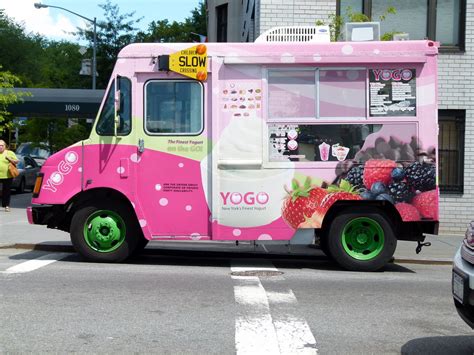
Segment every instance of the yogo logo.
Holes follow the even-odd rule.
[[[64,181],[64,177],[69,174],[72,170],[74,165],[78,162],[79,158],[76,152],[71,151],[65,154],[64,160],[60,161],[57,167],[57,170],[52,173],[44,185],[43,188],[50,191],[55,192],[57,191],[57,186],[62,184]]]
[[[373,70],[373,73],[376,81],[382,81],[380,80],[386,81],[391,80],[398,81],[405,80],[403,81],[408,81],[412,79],[413,75],[412,70],[408,69],[402,69],[390,70],[385,69],[381,70]]]
[[[259,192],[257,193],[253,192],[249,192],[242,194],[238,192],[220,192],[221,197],[224,205],[241,205],[239,204],[253,205],[257,204],[264,205],[268,203],[269,199],[269,195],[264,192]]]

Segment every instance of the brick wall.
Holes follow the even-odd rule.
[[[335,0],[331,1],[316,0],[260,0],[260,34],[273,27],[279,26],[302,25],[315,25],[316,21],[319,20],[327,21],[329,15],[335,12],[336,4]]]
[[[463,234],[469,221],[474,218],[474,167],[472,163],[474,159],[474,105],[472,101],[474,97],[474,83],[471,78],[474,73],[473,65],[474,41],[474,0],[467,0],[466,27],[466,40],[465,53],[448,54],[442,53],[439,57],[438,99],[440,109],[461,109],[466,110],[465,143],[464,186],[464,193],[460,195],[441,195],[440,204],[440,233],[448,233]]]

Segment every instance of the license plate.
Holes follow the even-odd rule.
[[[452,290],[454,298],[456,298],[459,302],[464,303],[464,293],[465,281],[463,277],[454,271],[453,270],[452,285]]]

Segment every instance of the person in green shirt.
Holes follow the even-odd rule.
[[[7,149],[7,145],[5,141],[0,140],[0,183],[2,183],[2,207],[4,207],[6,212],[10,212],[10,206],[11,186],[13,179],[9,171],[8,167],[10,163],[17,164],[18,160],[15,154]]]

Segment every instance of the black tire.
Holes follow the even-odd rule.
[[[26,184],[24,176],[23,179],[22,177],[19,185],[17,189],[16,190],[17,193],[22,194],[25,192],[25,188]]]
[[[87,260],[95,262],[120,262],[130,257],[135,250],[138,244],[139,238],[143,238],[143,234],[135,217],[134,211],[118,202],[112,202],[108,203],[96,203],[80,207],[74,214],[71,221],[70,235],[72,243],[77,252]],[[96,241],[91,241],[89,232],[93,226],[95,230],[102,230],[102,220],[106,225],[110,220],[110,216],[114,217],[112,220],[117,222],[118,229],[112,222],[112,229],[107,225],[104,227],[109,229],[108,235],[111,235],[110,230],[119,230],[120,241],[108,248],[103,248],[102,244],[94,244]]]
[[[332,259],[332,257],[331,253],[329,249],[328,242],[328,236],[326,235],[322,235],[320,241],[320,248],[326,256]]]
[[[138,237],[137,245],[133,253],[134,256],[139,255],[145,248],[149,242],[149,240],[147,239],[142,235]]]
[[[345,269],[353,271],[375,271],[385,266],[393,256],[397,243],[392,223],[381,211],[375,210],[362,211],[358,212],[345,212],[336,217],[331,223],[327,240],[329,252],[337,263]],[[362,239],[359,241],[359,235]]]
[[[318,238],[317,244],[319,248],[327,257],[332,258],[330,253],[329,251],[328,244],[327,240],[328,240],[327,236],[328,235],[321,230],[316,232],[317,234],[317,240]]]

